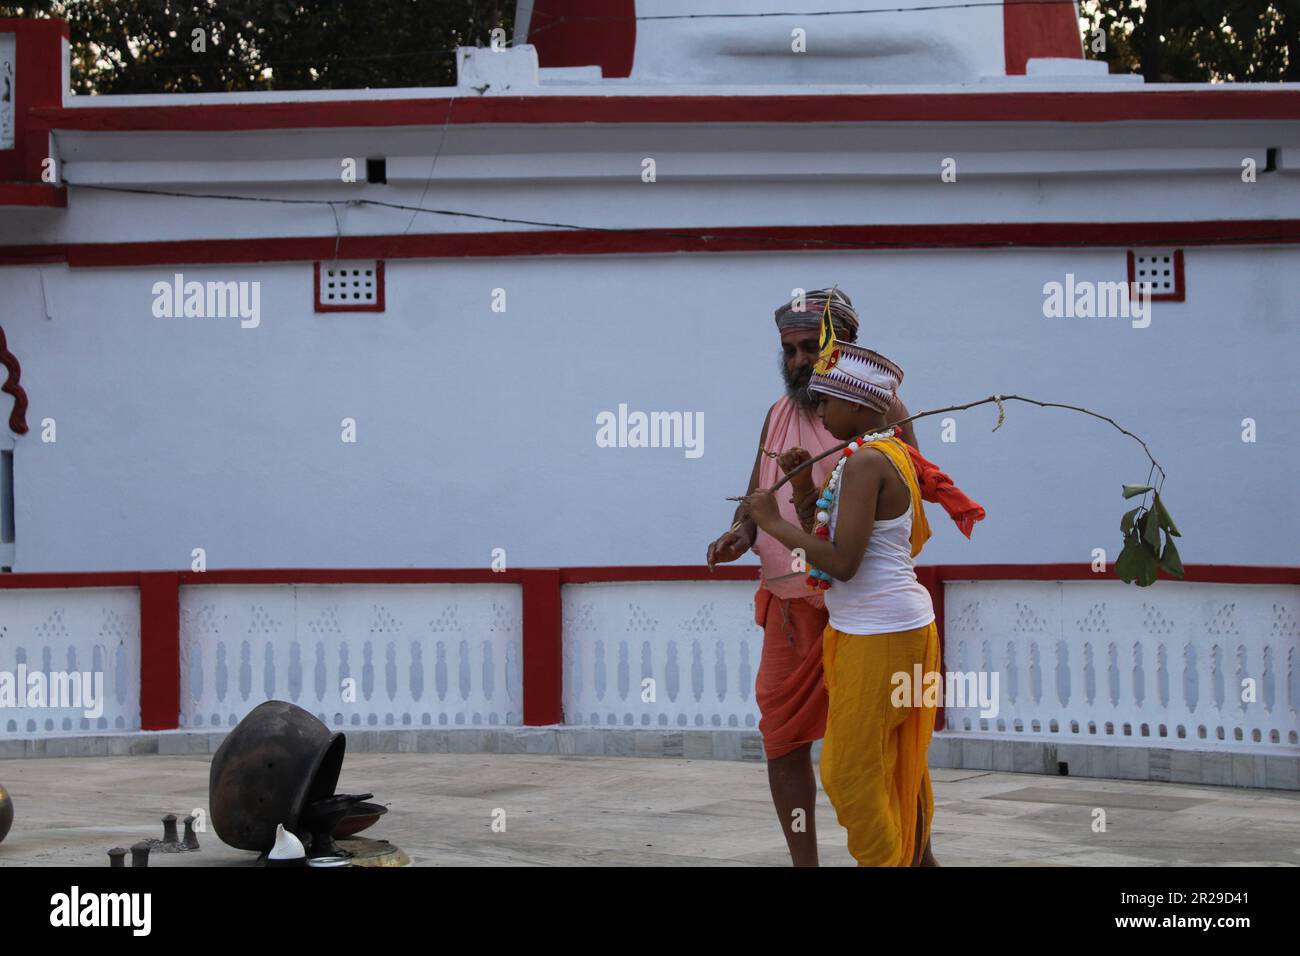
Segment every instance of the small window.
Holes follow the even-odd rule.
[[[0,543],[13,544],[15,539],[14,530],[13,462],[13,450],[0,451]]]
[[[1151,286],[1151,301],[1185,301],[1183,250],[1167,249],[1129,250],[1127,255],[1128,267],[1128,279],[1131,284]]]
[[[0,452],[0,571],[6,572],[11,571],[15,560],[16,536],[15,532],[14,463],[12,438],[5,436],[4,443],[5,447]]]
[[[315,263],[315,312],[384,312],[384,261],[332,261]]]

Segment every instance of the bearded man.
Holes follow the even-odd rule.
[[[811,745],[824,736],[829,702],[823,676],[823,632],[829,621],[822,594],[806,587],[807,572],[787,547],[757,527],[740,506],[734,517],[741,525],[708,545],[707,560],[711,570],[716,563],[735,561],[752,548],[761,559],[761,582],[755,597],[756,624],[764,629],[763,647],[756,683],[756,699],[761,715],[759,726],[768,763],[769,786],[793,863],[797,866],[817,866],[818,857],[814,816],[817,786],[811,759]],[[778,468],[788,471],[815,455],[841,444],[823,426],[815,413],[819,399],[807,389],[820,351],[821,321],[828,299],[836,333],[841,340],[855,342],[860,321],[848,297],[837,288],[812,291],[785,304],[774,313],[782,348],[781,369],[787,392],[768,410],[746,494],[774,485],[780,477]],[[777,495],[782,518],[810,528],[818,490],[836,461],[830,455],[791,480],[791,492]],[[884,418],[887,422],[905,419],[910,413],[896,397]],[[902,426],[902,440],[917,447],[911,423]]]

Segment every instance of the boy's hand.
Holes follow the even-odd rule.
[[[778,507],[775,498],[771,492],[764,490],[758,490],[743,499],[742,503],[748,514],[760,528],[767,530],[773,523],[781,520]]]

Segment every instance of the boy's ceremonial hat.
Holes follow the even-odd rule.
[[[852,343],[837,340],[830,305],[832,296],[828,297],[822,317],[821,336],[821,350],[808,386],[809,390],[845,399],[883,413],[888,411],[895,399],[897,389],[903,378],[903,372],[896,364],[877,352]]]

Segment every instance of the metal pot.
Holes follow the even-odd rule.
[[[334,796],[346,747],[345,735],[332,731],[311,713],[288,702],[272,700],[255,707],[226,737],[211,761],[209,807],[214,830],[222,841],[235,848],[265,852],[275,844],[277,825],[282,823],[302,839],[308,834],[302,816],[307,805]]]
[[[3,786],[0,786],[0,842],[3,842],[9,831],[12,825],[14,817],[14,809],[12,799]]]

